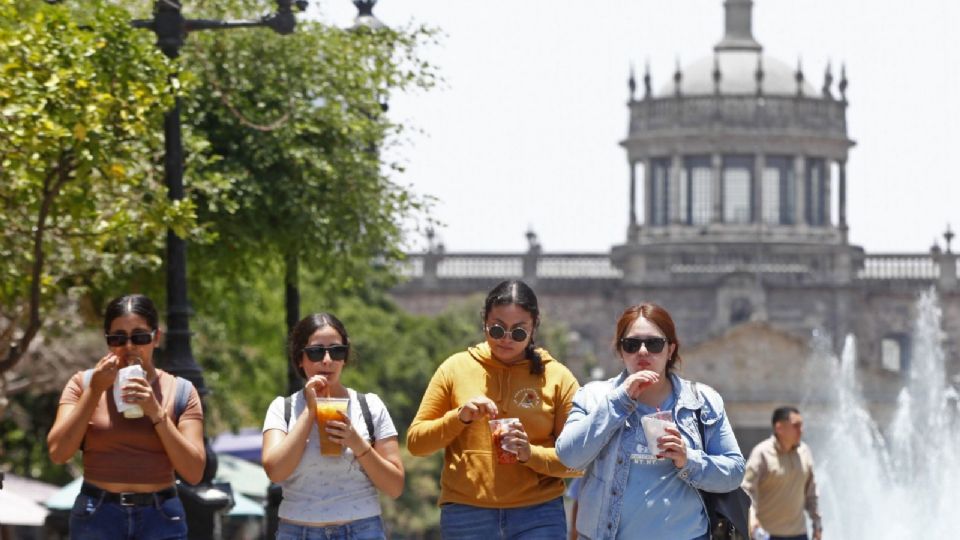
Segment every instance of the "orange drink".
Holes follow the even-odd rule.
[[[502,438],[510,428],[511,423],[519,423],[519,418],[502,418],[489,421],[491,432],[493,449],[496,455],[498,464],[513,464],[518,462],[516,450],[505,447]]]
[[[329,438],[329,434],[326,431],[326,423],[331,420],[340,421],[345,421],[349,399],[345,398],[324,398],[318,397],[316,400],[316,419],[319,432],[319,437],[321,455],[328,456],[340,456],[344,447]]]

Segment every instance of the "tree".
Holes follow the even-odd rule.
[[[197,90],[191,94],[186,116],[196,134],[209,141],[212,159],[198,174],[215,175],[226,180],[214,192],[195,192],[200,220],[210,224],[219,241],[197,253],[198,265],[215,265],[231,272],[250,272],[271,261],[296,261],[339,289],[358,286],[370,275],[371,261],[388,261],[400,257],[404,221],[416,216],[424,202],[390,176],[399,169],[381,164],[379,149],[401,130],[382,113],[381,98],[388,92],[432,85],[431,67],[416,58],[416,47],[429,34],[423,30],[350,32],[304,21],[293,35],[281,37],[250,32],[211,33],[192,40],[185,55],[198,76]]]
[[[155,159],[162,149],[158,136],[164,110],[170,106],[177,79],[171,76],[172,65],[158,53],[146,34],[132,30],[129,13],[105,0],[89,0],[75,13],[67,7],[11,0],[0,0],[0,241],[0,413],[6,400],[3,374],[15,368],[41,330],[50,331],[58,322],[50,317],[51,312],[84,289],[110,278],[160,266],[158,253],[165,229],[171,227],[184,236],[192,236],[195,219],[192,203],[168,204]]]

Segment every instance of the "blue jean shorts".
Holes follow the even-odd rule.
[[[276,540],[385,540],[386,538],[382,521],[380,515],[353,521],[342,525],[326,526],[309,526],[290,523],[281,521],[278,526]]]
[[[454,503],[444,504],[441,508],[441,533],[444,540],[561,540],[567,538],[566,516],[562,497],[544,503],[518,508],[492,509]]]
[[[163,499],[157,498],[152,504],[125,506],[115,502],[105,501],[103,496],[99,497],[81,494],[77,496],[70,515],[69,528],[70,540],[182,540],[187,538],[187,526],[184,508],[180,499],[176,497]]]

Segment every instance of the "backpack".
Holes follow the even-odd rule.
[[[179,376],[175,376],[176,380],[176,390],[174,400],[174,415],[173,417],[175,426],[187,405],[194,385],[188,380]],[[94,371],[91,367],[83,372],[82,385],[82,389],[86,389],[89,385]]]

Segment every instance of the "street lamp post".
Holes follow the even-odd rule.
[[[163,366],[167,371],[191,380],[202,397],[208,393],[200,366],[196,362],[191,350],[189,322],[190,311],[187,292],[186,242],[169,229],[166,243],[167,335]],[[157,35],[157,45],[166,56],[172,59],[177,57],[188,33],[201,30],[216,30],[265,26],[283,35],[292,33],[295,27],[294,5],[301,11],[306,10],[307,0],[276,0],[277,12],[257,20],[225,21],[201,19],[187,19],[182,16],[180,0],[155,0],[152,19],[132,21],[133,27],[152,30]],[[211,483],[217,472],[217,460],[205,434],[204,439],[206,466],[201,482],[195,486],[181,485],[181,492],[188,519],[189,538],[204,539],[218,538],[220,534],[220,514],[233,504],[232,492],[228,484],[215,486]],[[181,126],[181,99],[177,97],[172,109],[164,115],[164,140],[165,144],[164,173],[168,196],[172,202],[184,199],[183,169],[184,165]]]

